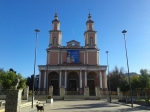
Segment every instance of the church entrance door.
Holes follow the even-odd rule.
[[[89,88],[89,93],[91,96],[95,95],[95,90],[94,86],[95,88],[94,84],[94,80],[89,80],[87,81],[87,85]]]
[[[94,76],[92,74],[88,74],[87,79],[87,85],[89,88],[89,94],[90,96],[94,96],[95,94],[95,89]]]
[[[48,87],[52,85],[53,87],[53,95],[59,95],[59,75],[55,72],[54,72],[50,73],[50,75],[48,76],[52,75],[51,76],[51,78],[49,77],[50,79],[50,82]]]
[[[58,95],[59,93],[59,81],[57,80],[51,80],[51,84],[53,87],[53,93],[54,95]]]
[[[69,80],[69,91],[76,91],[77,87],[76,86],[76,80]]]
[[[78,77],[77,73],[73,72],[72,72],[68,74],[68,84],[67,88],[68,86],[67,90],[70,91],[77,91],[78,85]]]

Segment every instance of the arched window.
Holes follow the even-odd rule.
[[[91,36],[90,41],[90,45],[93,45],[93,38]]]
[[[56,45],[56,37],[54,37],[53,40],[53,44]]]

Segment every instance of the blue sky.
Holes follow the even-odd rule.
[[[43,65],[46,63],[46,49],[49,43],[49,33],[48,31],[52,29],[52,25],[51,21],[54,19],[54,15],[57,9],[58,14],[61,25],[60,27],[62,32],[62,45],[65,46],[67,42],[73,39],[80,42],[83,47],[84,45],[84,38],[83,34],[86,29],[86,22],[88,19],[89,8],[92,16],[93,21],[95,22],[94,27],[97,33],[98,46],[100,50],[100,62],[102,66],[107,64],[105,51],[108,50],[109,52],[109,62],[110,72],[116,64],[119,67],[124,67],[125,70],[127,70],[126,63],[125,50],[123,34],[121,33],[123,29],[127,30],[126,38],[128,51],[129,62],[130,72],[135,72],[139,73],[140,69],[143,68],[150,69],[150,4],[150,0],[43,0],[45,1],[39,0],[1,0],[0,3],[0,64],[0,68],[4,68],[5,70],[9,70],[9,68],[12,68],[23,75],[25,78],[33,74],[34,60],[35,38],[35,33],[34,31],[37,27],[40,31],[38,41],[37,61],[37,65]],[[40,73],[37,66],[36,67],[36,74]],[[74,30],[74,38],[73,35],[73,28]]]

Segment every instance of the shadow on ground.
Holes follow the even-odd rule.
[[[112,111],[113,112],[114,110],[118,112],[131,111],[137,111],[142,109],[143,111],[143,109],[145,110],[149,110],[147,109],[142,108],[144,107],[140,106],[134,107],[132,108],[130,104],[120,104],[116,102],[112,102],[111,104],[106,102],[105,104],[98,103],[86,104],[72,105],[69,106],[65,108],[59,108],[59,107],[56,109],[48,109],[51,110],[71,110],[72,112],[76,112],[76,109],[80,109],[82,112],[82,108],[84,112],[85,110],[83,109],[91,109],[88,111],[85,112],[108,112]],[[127,106],[127,109],[126,107],[120,108],[120,106]],[[100,110],[103,109],[106,108],[106,110]]]

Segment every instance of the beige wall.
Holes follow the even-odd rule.
[[[51,36],[50,41],[50,43],[53,44],[53,38],[56,37],[56,44],[58,44],[58,41],[59,33],[53,33],[55,32],[51,33],[52,38]]]
[[[54,23],[54,30],[57,30],[57,24],[59,23]]]
[[[84,63],[84,52],[80,52],[80,61],[83,65]]]
[[[79,51],[80,53],[80,61],[83,65],[84,64],[84,60],[85,60],[85,64],[93,65],[97,65],[97,57],[98,59],[97,55],[97,51],[92,52],[94,51],[81,51],[83,52]],[[58,61],[59,61],[63,64],[65,62],[67,62],[67,51],[63,52],[65,51],[61,52],[60,53],[60,57],[59,54],[59,50],[58,52],[56,51],[54,52],[50,51],[50,57],[49,61],[50,65],[58,65]],[[88,57],[88,61],[87,63],[87,59]],[[60,59],[58,59],[59,56]],[[84,56],[85,53],[85,58]]]
[[[106,89],[105,88],[105,71],[102,71],[102,88]]]
[[[87,37],[88,41],[88,44],[90,44],[90,39],[92,36],[93,40],[93,44],[95,44],[95,33],[88,33],[88,39]]]
[[[50,52],[50,60],[49,58],[50,62],[49,61],[50,65],[58,65],[58,52]]]
[[[77,44],[76,43],[73,47],[72,44],[68,44],[68,47],[71,48],[78,48],[80,46]]]
[[[90,48],[91,47],[95,47],[94,46],[96,43],[95,44],[96,40],[95,42],[96,34],[95,32],[86,32],[84,36],[85,36],[86,40],[86,44],[88,44]],[[90,39],[92,36],[93,40],[93,46],[90,46]]]
[[[99,80],[99,76],[98,78],[99,74],[99,70],[93,71],[88,71],[87,69],[86,73],[88,73],[86,75],[90,74],[89,73],[93,75],[94,77],[94,83],[95,87],[98,86],[100,86],[99,83],[100,85]],[[80,88],[80,70],[75,70],[77,71],[71,70],[67,70],[67,88],[68,86],[68,76],[70,72],[76,72],[78,76],[77,85],[78,88]],[[43,69],[41,72],[41,88],[44,88],[44,78],[45,72]],[[86,87],[85,86],[85,70],[82,70],[82,88]],[[61,84],[63,86],[65,86],[65,82],[64,84],[65,78],[65,70],[62,70],[61,73],[62,71]],[[105,86],[105,71],[102,71],[102,87],[104,90]],[[51,77],[53,74],[50,74],[52,72],[53,72],[53,71],[52,71],[48,71],[49,76],[48,74],[48,85],[50,86],[51,85],[50,81]],[[55,71],[54,72],[57,72],[59,77],[60,72],[58,69],[58,71]]]
[[[97,65],[97,52],[90,52],[89,50],[88,55],[88,64],[91,65]]]
[[[66,52],[62,52],[62,63],[65,62],[67,62],[67,53]]]
[[[89,23],[89,30],[93,30],[92,27],[92,23]]]

